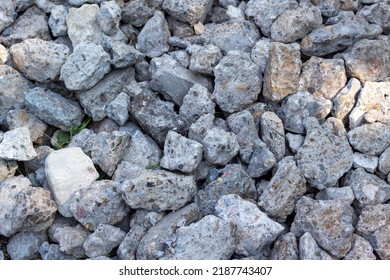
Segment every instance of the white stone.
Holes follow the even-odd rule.
[[[367,172],[372,173],[374,173],[378,166],[378,163],[379,159],[377,156],[373,156],[367,155],[357,152],[356,151],[353,155],[354,168],[358,168],[360,167],[364,168]]]
[[[16,128],[5,133],[3,140],[0,144],[0,157],[7,160],[28,161],[36,157],[37,155],[33,147],[32,140],[31,142],[30,134],[29,130],[25,127]]]

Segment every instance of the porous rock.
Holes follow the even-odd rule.
[[[285,147],[286,149],[285,140],[284,128],[282,120],[274,113],[267,111],[262,114],[260,126],[261,126],[261,138],[263,142],[267,144],[273,154],[274,154],[277,161],[281,160],[285,155]]]
[[[270,259],[273,260],[297,260],[298,258],[298,246],[296,238],[291,232],[290,232],[280,236],[279,237],[275,242],[273,247],[271,251]]]
[[[341,89],[333,99],[333,107],[331,112],[332,116],[342,121],[345,127],[348,127],[349,123],[349,116],[351,112],[355,105],[359,92],[361,89],[361,85],[360,81],[355,78],[350,79],[345,87]]]
[[[35,142],[41,137],[43,136],[47,128],[47,124],[30,113],[25,110],[9,110],[7,117],[7,124],[10,130],[20,127],[25,127],[29,130],[30,134],[31,141]]]
[[[309,232],[307,232],[299,238],[299,259],[302,260],[332,260],[332,257],[318,245],[316,241],[313,237]]]
[[[374,260],[377,258],[376,257],[373,252],[373,248],[370,243],[369,241],[357,234],[354,234],[354,237],[351,250],[348,253],[343,259],[346,260]]]
[[[197,0],[193,1],[185,0],[165,0],[162,7],[165,11],[173,17],[183,22],[186,22],[193,25],[199,22],[203,22],[206,17],[206,14],[210,11],[213,1],[209,0]]]
[[[47,240],[47,235],[44,233],[40,233],[32,232],[26,231],[28,232],[21,232],[14,235],[10,238],[7,247],[7,252],[12,260],[26,260],[35,259],[39,257],[39,249],[42,243]]]
[[[25,127],[16,128],[11,130],[4,133],[3,139],[0,144],[0,158],[7,160],[28,161],[32,159],[37,155],[33,147],[32,140],[31,142],[30,134],[29,130]]]
[[[237,155],[239,150],[239,146],[236,135],[231,132],[227,132],[219,128],[213,128],[208,131],[206,135],[203,139],[201,143],[203,144],[204,151],[204,155],[206,159],[209,163],[222,165],[226,165],[231,159]]]

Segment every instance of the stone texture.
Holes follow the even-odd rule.
[[[10,177],[13,177],[18,168],[18,165],[16,161],[6,161],[2,159],[0,159],[0,181],[2,181]]]
[[[340,0],[311,0],[311,3],[319,8],[323,16],[329,17],[334,16],[338,14],[340,10]]]
[[[267,111],[262,114],[260,126],[261,128],[261,138],[263,142],[267,144],[273,154],[274,154],[277,161],[281,160],[285,155],[285,147],[286,149],[285,140],[284,128],[282,120],[274,113]]]
[[[369,238],[372,234],[382,227],[388,225],[390,222],[390,204],[379,204],[375,205],[371,205],[367,206],[362,209],[357,222],[355,232],[365,238]]]
[[[196,121],[197,122],[192,123],[189,129],[188,134],[188,138],[189,138],[198,142],[202,144],[203,140],[209,131],[210,129],[214,127],[214,122],[215,118],[214,115],[210,114],[206,114],[202,116]]]
[[[218,63],[223,56],[219,48],[212,44],[204,46],[193,45],[186,50],[191,52],[189,69],[192,71],[197,72],[202,74],[213,75],[214,68]]]
[[[30,134],[31,141],[35,142],[41,137],[43,136],[47,128],[47,124],[30,113],[25,110],[9,110],[7,117],[7,125],[10,130],[21,127],[25,127],[29,130]]]
[[[379,158],[375,156],[369,156],[361,153],[355,152],[353,155],[353,159],[354,165],[353,163],[354,168],[358,168],[360,167],[364,168],[367,172],[372,173],[374,173],[376,170],[378,166],[378,164]]]
[[[327,188],[322,190],[316,194],[315,198],[318,200],[343,200],[347,202],[351,205],[355,198],[354,193],[351,187],[349,186],[344,186],[346,187],[341,187]]]
[[[299,46],[295,45],[289,45],[281,43],[273,42],[270,47],[269,54],[268,65],[264,77],[264,84],[263,95],[266,100],[271,101],[281,101],[287,96],[296,92],[298,88],[299,76],[301,69],[302,62],[300,57]]]
[[[342,121],[345,127],[348,127],[349,123],[349,116],[355,104],[358,97],[359,92],[361,89],[361,85],[360,81],[355,78],[350,79],[345,87],[341,89],[333,99],[333,107],[331,112],[332,116]]]
[[[390,240],[389,236],[390,232],[390,225],[387,225],[382,227],[373,233],[369,239],[371,244],[372,244],[373,248],[378,255],[379,255],[380,259],[385,260],[389,260],[390,258],[390,251],[389,244]]]
[[[206,14],[210,11],[213,1],[211,0],[195,0],[191,1],[187,0],[165,0],[162,7],[166,12],[174,18],[183,22],[186,22],[193,25],[199,22],[203,22],[206,17]]]
[[[306,233],[310,233],[320,246],[334,256],[338,258],[344,257],[349,251],[352,245],[353,233],[354,229],[352,223],[353,213],[353,209],[346,201],[338,200],[327,200],[317,201],[307,197],[302,197],[298,202],[296,206],[296,214],[291,229],[295,236],[299,237]]]
[[[280,236],[275,242],[273,247],[271,251],[270,259],[273,260],[298,260],[298,246],[296,238],[291,232],[285,234]]]
[[[16,8],[14,2],[15,1],[9,0],[4,0],[6,1],[2,1],[0,5],[0,9],[2,10],[2,14],[0,24],[0,32],[1,32],[8,26],[13,23],[17,16]]]
[[[64,36],[66,36],[68,28],[66,22],[66,18],[68,14],[69,10],[67,6],[61,5],[57,5],[52,8],[48,22],[51,32],[55,37]]]
[[[86,90],[91,88],[97,84],[111,69],[109,56],[100,45],[89,42],[80,42],[74,49],[72,54],[68,58],[62,67],[60,73],[60,78],[65,84],[68,89],[73,90]]]
[[[303,145],[305,138],[304,136],[298,134],[286,133],[286,141],[288,145],[288,146],[293,153],[296,154],[300,147]]]
[[[302,260],[332,260],[332,257],[318,245],[316,241],[313,237],[309,232],[307,232],[300,238],[299,243],[299,259]]]
[[[39,256],[39,249],[42,243],[48,239],[45,233],[25,232],[21,232],[12,236],[9,240],[7,246],[7,252],[12,260],[24,260],[37,259]]]
[[[31,113],[40,119],[46,122],[63,130],[68,131],[74,127],[76,127],[80,125],[84,116],[83,112],[80,106],[74,101],[66,98],[61,95],[48,90],[45,91],[43,88],[37,87],[30,90],[25,93],[25,98],[28,109]]]
[[[122,92],[107,106],[106,113],[107,111],[107,116],[114,120],[119,124],[117,125],[123,126],[127,121],[129,116],[128,109],[130,102],[130,98],[128,94],[124,92]]]
[[[239,111],[250,105],[256,101],[261,91],[262,81],[262,76],[257,65],[251,60],[249,54],[236,51],[232,51],[223,57],[214,69],[215,79],[215,87],[212,97],[222,110],[231,113]]]
[[[276,171],[268,185],[264,188],[262,193],[258,200],[258,204],[262,210],[264,208],[265,213],[270,216],[284,221],[294,210],[297,202],[306,192],[306,182],[303,175],[296,165],[293,157],[286,157],[277,164]]]
[[[0,64],[5,64],[11,60],[10,55],[8,49],[1,44],[0,45]]]
[[[121,8],[117,3],[116,1],[108,1],[106,2],[102,2],[100,6],[98,17],[98,22],[101,30],[107,35],[113,35],[118,32],[121,18]]]
[[[50,244],[47,242],[43,242],[39,249],[40,256],[41,255],[42,260],[73,260],[77,259],[72,256],[68,255],[67,255],[61,252],[59,248],[60,248],[60,245],[56,244]]]
[[[126,44],[122,42],[113,41],[111,44],[110,52],[112,57],[111,63],[113,64],[115,68],[125,68],[136,64],[140,62],[145,58],[145,54],[144,54],[140,52],[132,46]]]
[[[18,232],[28,231],[37,232],[45,231],[53,222],[57,208],[55,203],[52,199],[49,191],[42,188],[33,187],[28,179],[22,176],[18,176],[16,177],[8,178],[0,183],[0,222],[2,226],[0,228],[0,234],[9,237]]]
[[[224,221],[229,222],[235,226],[236,226],[236,242],[235,253],[247,256],[255,256],[261,253],[263,249],[274,242],[284,229],[284,227],[272,220],[264,213],[259,210],[256,205],[243,199],[238,194],[229,194],[221,197],[215,207],[216,215]]]
[[[380,155],[378,163],[378,167],[379,171],[386,175],[390,173],[390,147],[389,147]]]
[[[343,259],[346,260],[374,260],[377,258],[376,257],[373,252],[373,249],[369,241],[368,241],[359,235],[355,234],[354,233],[354,238],[351,249],[348,253]]]
[[[307,132],[304,144],[302,146],[298,151],[296,157],[297,164],[308,182],[315,187],[319,189],[323,189],[327,187],[333,187],[342,176],[352,167],[353,161],[353,153],[346,136],[345,132],[335,125],[340,125],[344,129],[341,122],[337,122],[333,127],[330,121],[321,126],[318,123],[317,119],[309,117],[306,122],[306,128]]]
[[[0,144],[0,158],[7,160],[28,161],[32,159],[37,155],[33,147],[32,140],[31,142],[30,134],[29,130],[25,127],[16,128],[11,130],[4,133],[3,139]]]
[[[136,27],[140,27],[144,26],[147,22],[154,14],[156,4],[158,5],[157,1],[134,0],[135,1],[125,2],[122,11],[122,19],[123,21],[132,25]],[[159,1],[161,5],[162,1]]]
[[[236,135],[231,132],[227,132],[219,128],[213,128],[208,131],[206,135],[203,139],[201,143],[203,144],[204,151],[204,155],[206,159],[209,163],[222,165],[226,165],[231,159],[237,155],[239,150],[239,146]]]
[[[254,63],[258,65],[261,72],[261,73],[265,73],[266,70],[268,65],[269,55],[269,51],[272,41],[269,39],[264,37],[260,40],[256,42],[251,51],[251,59],[252,59]]]
[[[76,258],[81,258],[85,257],[85,252],[83,246],[83,244],[88,236],[90,235],[90,232],[80,225],[75,226],[65,225],[67,224],[62,225],[58,225],[58,226],[54,224],[49,230],[50,236],[53,241],[57,242],[60,246],[60,251],[66,254],[74,256]]]
[[[212,169],[209,174],[209,176],[205,183],[203,188],[197,192],[196,199],[195,199],[204,215],[214,214],[215,205],[220,198],[224,195],[233,194],[237,194],[246,199],[257,200],[257,195],[254,182],[242,168],[242,166],[235,164],[230,164],[221,169]]]
[[[258,178],[262,176],[267,174],[277,162],[275,157],[274,155],[269,149],[265,143],[258,139],[255,143],[254,147],[254,151],[251,158],[249,162],[247,171],[251,178]]]
[[[70,205],[69,199],[76,191],[87,187],[99,177],[99,175],[94,166],[91,159],[83,153],[81,149],[77,147],[70,148],[66,148],[52,152],[45,160],[45,172],[47,180],[54,198],[58,206],[58,211],[65,217],[72,217],[72,214],[69,209]]]
[[[70,200],[70,204],[69,209],[74,218],[82,224],[87,230],[96,230],[99,224],[109,224],[113,225],[119,222],[128,214],[129,210],[121,195],[121,187],[119,183],[109,180],[101,180],[94,182],[88,186],[73,193],[69,200]]]
[[[311,57],[308,61],[304,63],[302,67],[302,71],[300,77],[300,82],[299,90],[303,91],[307,91],[317,97],[323,97],[326,99],[332,100],[335,95],[346,85],[347,79],[344,66],[344,62],[340,59],[325,59],[317,57]]]
[[[390,32],[390,7],[389,2],[385,3],[376,3],[372,5],[368,6],[364,6],[361,10],[359,10],[357,14],[362,16],[370,23],[379,25],[383,30],[384,35],[385,34],[389,34]]]
[[[166,255],[161,259],[176,260],[223,260],[230,259],[235,249],[235,241],[234,230],[232,225],[212,215],[208,215],[199,221],[186,226],[182,226],[177,230],[175,238],[174,245],[171,245],[171,254]]]

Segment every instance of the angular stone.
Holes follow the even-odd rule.
[[[110,35],[114,35],[119,30],[119,26],[121,18],[121,12],[122,12],[120,7],[117,3],[116,1],[108,1],[106,2],[102,2],[100,8],[98,16],[98,21],[100,28],[105,34]]]
[[[159,170],[153,171],[145,170],[139,172],[138,176],[129,180],[124,182],[124,186],[122,188],[122,196],[126,203],[133,209],[143,209],[160,212],[167,210],[178,210],[193,198],[197,189],[195,182],[192,176],[177,175],[167,171]]]
[[[256,42],[255,46],[252,48],[251,53],[251,57],[254,63],[258,65],[261,72],[261,73],[265,73],[266,70],[268,65],[269,55],[269,51],[272,41],[269,39],[264,37],[260,40]]]
[[[110,253],[112,249],[118,246],[126,235],[126,233],[118,228],[111,225],[104,224],[100,224],[97,228],[92,234],[88,236],[83,245],[86,255],[91,258],[106,255]]]
[[[128,94],[124,92],[122,92],[107,106],[106,113],[107,111],[107,116],[114,120],[121,126],[123,126],[127,121],[129,116],[128,109],[130,101],[130,98]]]
[[[78,224],[77,226],[62,225],[58,226],[53,225],[49,230],[51,236],[50,236],[52,240],[59,243],[60,247],[60,251],[66,254],[71,255],[77,258],[85,257],[85,252],[83,246],[83,244],[87,238],[91,233],[82,226]]]
[[[372,173],[374,173],[378,166],[378,164],[379,158],[375,156],[369,156],[361,153],[355,152],[353,155],[353,159],[354,165],[353,163],[354,168],[358,168],[360,167],[364,168],[367,172]]]
[[[215,79],[215,87],[212,97],[222,110],[231,113],[242,110],[256,101],[261,91],[262,81],[262,76],[257,65],[251,60],[249,54],[237,51],[232,51],[223,57],[214,69]]]
[[[69,37],[72,42],[73,47],[76,47],[78,44],[88,42],[93,43],[97,45],[100,44],[103,34],[99,26],[98,20],[99,10],[99,6],[96,4],[86,4],[78,8],[70,8],[67,17],[66,16],[67,33]]]
[[[317,193],[316,197],[315,195],[316,200],[342,200],[346,201],[349,205],[353,202],[355,198],[354,193],[351,187],[350,186],[346,186],[344,187],[340,187],[328,188],[324,189]]]
[[[227,54],[230,51],[241,51],[249,53],[251,49],[260,38],[259,32],[257,28],[254,24],[249,21],[243,20],[231,20],[222,23],[216,24],[213,23],[205,25],[205,32],[201,35],[206,41],[206,43],[210,43],[215,45],[221,50],[223,54]],[[235,38],[235,40],[231,40],[231,38]]]
[[[286,133],[286,141],[288,145],[288,146],[293,153],[296,154],[300,147],[303,145],[305,138],[304,136],[298,134]]]
[[[390,34],[390,7],[389,2],[385,3],[377,3],[369,6],[365,6],[360,10],[358,11],[357,15],[363,16],[370,23],[379,25],[383,30],[384,35],[385,34]],[[385,1],[381,1],[379,2],[383,2]]]
[[[125,2],[122,11],[122,19],[123,21],[132,25],[136,27],[141,27],[145,25],[149,19],[153,16],[155,11],[156,5],[159,5],[157,1],[134,0],[135,1]],[[160,5],[162,1],[159,1]]]
[[[0,24],[0,33],[8,26],[13,23],[17,16],[16,8],[15,5],[14,1],[10,0],[5,0],[0,3],[0,9],[2,10],[2,14]]]
[[[147,56],[151,58],[158,57],[168,51],[170,47],[168,43],[168,39],[170,36],[170,32],[166,21],[164,15],[161,11],[156,11],[151,19],[150,18],[141,31],[138,36],[138,41],[136,45],[136,48]]]
[[[299,75],[301,71],[301,64],[302,66],[301,56],[298,45],[289,45],[281,43],[273,42],[270,47],[268,65],[264,77],[264,84],[263,95],[266,100],[271,101],[281,101],[287,96],[296,92],[299,85]]]
[[[291,10],[287,10],[277,18],[271,27],[271,38],[278,42],[287,43],[291,43],[304,37],[309,33],[320,26],[321,26],[322,22],[321,12],[319,8],[315,6],[310,6],[312,7],[306,8],[301,7]]]
[[[63,5],[55,5],[51,11],[50,16],[48,22],[51,32],[55,37],[64,36],[68,35],[67,34],[67,30],[68,30],[66,22],[66,18],[68,14],[69,10],[69,8]]]
[[[35,6],[33,6],[26,11],[20,16],[17,19],[12,25],[7,28],[3,30],[2,35],[0,35],[0,43],[7,47],[9,47],[14,44],[19,43],[26,39],[37,38],[45,40],[51,40],[51,37],[49,27],[47,23],[48,19],[45,12]]]
[[[173,130],[178,133],[183,134],[188,129],[188,125],[184,118],[178,115],[174,110],[174,104],[170,102],[160,100],[156,95],[148,91],[143,91],[143,93],[136,96],[131,104],[131,113],[143,129],[156,140],[158,144],[162,146],[164,144],[165,138],[169,131]]]
[[[145,58],[145,54],[142,53],[133,47],[122,42],[119,42],[115,41],[111,43],[111,49],[110,49],[112,57],[111,63],[113,64],[115,68],[125,68],[136,64],[140,62]]]
[[[347,135],[350,143],[354,149],[362,153],[369,155],[379,156],[390,144],[390,127],[388,124],[376,123],[372,123],[370,124],[365,124],[361,126],[355,128],[349,131]]]
[[[198,221],[203,217],[196,203],[192,203],[176,211],[173,211],[166,216],[159,222],[155,225],[150,228],[140,242],[136,254],[136,259],[141,260],[155,260],[163,257],[169,253],[167,250],[170,248],[166,242],[174,237],[176,233],[178,228],[189,225],[194,222]]]
[[[94,121],[101,121],[106,117],[107,113],[107,108],[112,101],[117,97],[119,93],[126,91],[124,87],[133,81],[134,81],[134,69],[130,67],[131,68],[114,70],[108,74],[93,87],[85,91],[80,91],[76,94],[81,105],[83,106],[85,113],[92,117]]]
[[[267,187],[264,188],[262,193],[258,200],[258,204],[261,209],[264,209],[265,213],[270,216],[284,221],[293,211],[297,202],[306,192],[306,182],[304,177],[296,165],[293,157],[285,157],[277,164],[276,171],[273,176]]]
[[[390,147],[389,147],[381,154],[379,158],[378,167],[379,171],[386,175],[390,173]]]
[[[198,191],[195,201],[197,202],[201,210],[204,215],[214,214],[215,206],[218,200],[223,196],[229,194],[237,194],[246,199],[257,200],[257,195],[254,182],[242,168],[242,166],[238,164],[230,164],[219,170],[213,169],[209,172],[209,177],[205,184],[204,188]]]
[[[183,67],[187,68],[189,67],[190,59],[190,55],[186,52],[188,51],[182,50],[176,50],[168,53],[169,57],[170,56],[180,63]]]
[[[283,122],[275,113],[267,111],[262,114],[261,121],[261,138],[263,142],[267,144],[273,154],[274,154],[277,161],[281,160],[284,157],[286,145],[285,144],[285,136]]]
[[[364,207],[361,212],[358,218],[358,221],[356,225],[356,233],[361,235],[365,238],[369,239],[371,235],[381,228],[385,226],[390,224],[390,204],[380,204],[376,205],[372,205]]]
[[[280,236],[276,241],[271,251],[270,259],[273,260],[298,260],[298,246],[296,238],[291,232],[285,234]]]
[[[65,217],[72,217],[72,214],[69,209],[70,205],[69,199],[72,195],[74,193],[79,190],[87,187],[99,177],[99,175],[94,166],[91,159],[83,153],[81,149],[77,147],[70,148],[66,148],[54,151],[45,159],[45,171],[47,180],[54,198],[58,206],[58,211]]]
[[[390,238],[389,239],[390,233],[390,225],[386,225],[377,230],[370,236],[369,240],[372,245],[372,246],[375,251],[379,256],[381,260],[390,260],[390,250],[389,246]]]
[[[271,27],[274,21],[281,15],[286,11],[298,8],[298,3],[294,0],[282,0],[278,1],[268,0],[250,0],[247,4],[245,11],[245,13],[248,17],[253,18],[257,26],[261,29],[262,33],[268,37],[271,35]]]
[[[239,146],[236,135],[233,133],[225,131],[219,128],[211,128],[207,133],[202,142],[204,149],[204,155],[206,159],[209,163],[222,165],[226,165],[231,159],[237,155],[239,150]]]
[[[196,46],[192,45],[190,48],[191,52],[191,55],[189,69],[192,71],[197,72],[202,74],[213,75],[213,70],[223,56],[219,48],[212,44],[204,46]]]
[[[215,118],[214,115],[210,114],[206,114],[202,116],[194,123],[192,123],[188,132],[188,138],[189,138],[198,142],[201,143],[207,134],[210,129],[214,127],[214,122]]]
[[[351,169],[353,162],[353,152],[348,142],[345,132],[341,131],[336,127],[327,128],[328,122],[321,126],[320,126],[315,118],[309,117],[307,120],[306,128],[307,132],[304,144],[298,151],[296,155],[296,160],[299,167],[309,183],[320,190],[329,187],[333,187],[344,174]]]
[[[128,214],[129,210],[128,206],[125,203],[122,198],[120,188],[120,184],[116,182],[108,180],[101,180],[92,183],[88,186],[73,193],[69,200],[70,204],[69,209],[74,218],[82,224],[87,230],[96,230],[99,224],[109,224],[113,225],[119,222]]]
[[[235,253],[244,255],[245,256],[255,256],[261,253],[263,249],[274,242],[284,229],[284,227],[270,219],[266,214],[260,211],[256,205],[243,199],[238,194],[231,194],[223,196],[219,199],[215,208],[216,215],[224,221],[229,222],[235,226],[236,226],[236,242]]]
[[[346,260],[376,260],[376,257],[373,252],[373,249],[369,241],[368,241],[359,235],[355,234],[354,233],[354,238],[351,249],[348,253],[343,259]]]
[[[373,39],[383,32],[382,30],[378,25],[370,24],[361,16],[357,16],[352,19],[346,19],[332,25],[322,26],[316,29],[302,39],[301,44],[301,50],[304,55],[311,56],[322,56],[339,51],[341,51],[352,45],[356,42],[362,39]]]
[[[303,196],[298,202],[296,206],[296,215],[293,223],[291,227],[291,233],[292,231],[297,238],[307,232],[311,234],[321,247],[337,258],[342,258],[348,253],[352,245],[353,233],[354,229],[352,223],[353,213],[353,209],[346,201],[338,200],[325,200],[319,201]]]
[[[0,64],[6,64],[6,63],[11,61],[10,55],[8,49],[1,44],[0,45]]]
[[[18,176],[16,177],[8,178],[0,183],[0,222],[2,226],[0,228],[0,234],[9,237],[18,232],[28,231],[39,232],[47,230],[53,222],[57,208],[55,203],[52,199],[49,191],[42,188],[33,187],[28,179],[22,176]]]
[[[336,15],[339,13],[340,9],[340,0],[311,0],[311,3],[319,8],[323,16],[327,17],[331,17]]]
[[[61,252],[59,248],[60,248],[60,245],[56,244],[50,244],[47,242],[43,242],[39,249],[40,256],[41,255],[42,260],[77,260],[73,256],[67,255]]]
[[[211,91],[213,87],[211,81],[207,78],[199,74],[194,73],[184,67],[177,61],[170,56],[165,54],[160,57],[151,59],[150,71],[152,75],[151,88],[156,91],[161,93],[167,100],[171,100],[180,106],[183,104],[183,98],[194,85],[195,84],[199,84]]]
[[[194,0],[190,1],[186,0],[165,0],[162,7],[166,12],[174,18],[183,22],[188,22],[191,26],[199,22],[203,22],[206,18],[206,14],[210,11],[213,1],[211,0]]]
[[[35,142],[37,140],[44,135],[47,128],[47,124],[25,110],[9,110],[7,117],[7,124],[10,130],[21,127],[26,127],[30,131],[30,135],[31,141]]]
[[[109,56],[100,45],[88,42],[82,42],[75,47],[72,54],[68,58],[64,65],[62,67],[60,73],[60,79],[64,81],[67,88],[71,90],[86,90],[91,88],[97,84],[111,69]]]
[[[251,158],[249,162],[247,171],[251,178],[258,178],[268,173],[277,162],[274,155],[269,149],[266,144],[259,139],[257,139],[254,146],[254,151]]]
[[[28,161],[32,159],[37,156],[32,143],[29,130],[25,127],[20,127],[9,131],[4,134],[3,139],[0,144],[0,158],[7,160]]]
[[[346,85],[347,79],[344,66],[344,62],[340,59],[325,59],[317,57],[311,57],[308,61],[303,64],[299,84],[300,82],[299,91],[307,91],[317,97],[323,97],[326,99],[332,100],[335,95]]]
[[[309,232],[307,232],[300,238],[299,243],[299,259],[302,260],[332,260],[332,257],[325,251],[319,246],[318,245],[316,241],[313,237]]]
[[[7,252],[12,260],[26,260],[37,259],[39,256],[39,249],[42,243],[47,240],[47,236],[45,233],[25,232],[21,232],[12,236],[9,240],[7,246]]]
[[[18,168],[19,168],[17,162],[15,161],[6,161],[2,159],[0,159],[0,181],[2,181],[10,177],[13,177]]]
[[[43,88],[37,87],[30,90],[25,93],[26,104],[30,112],[40,119],[46,122],[63,130],[68,131],[74,127],[76,127],[80,125],[84,116],[84,114],[81,108],[78,103],[72,100],[66,98],[61,95],[48,90],[45,91]]]
[[[341,89],[333,99],[333,107],[331,112],[332,116],[342,121],[346,128],[349,124],[349,116],[355,104],[358,97],[358,94],[361,88],[361,82],[355,78],[352,78],[343,89]]]

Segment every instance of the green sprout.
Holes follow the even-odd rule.
[[[146,167],[147,170],[154,170],[159,166],[160,162],[161,161],[156,161],[158,162],[155,162]]]
[[[91,116],[90,118],[89,116],[81,125],[71,128],[69,132],[65,131],[59,131],[58,135],[57,133],[57,138],[55,142],[55,148],[58,149],[62,149],[63,147],[71,142],[74,136],[80,132],[88,126],[92,120]]]

